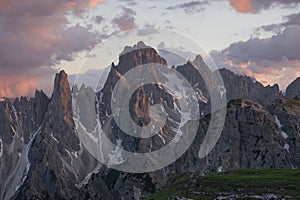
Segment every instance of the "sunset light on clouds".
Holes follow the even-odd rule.
[[[253,76],[264,84],[270,84],[279,83],[282,90],[294,79],[299,76],[300,66],[300,45],[299,41],[300,27],[299,0],[226,0],[210,1],[206,0],[196,1],[150,1],[123,0],[115,1],[93,0],[27,0],[23,1],[17,0],[0,0],[0,79],[0,97],[14,97],[24,95],[32,95],[36,89],[42,89],[50,92],[54,73],[59,69],[64,69],[71,74],[76,74],[82,61],[78,57],[83,57],[92,50],[104,40],[117,33],[141,27],[156,27],[174,30],[182,33],[192,38],[204,47],[214,60],[219,68],[226,67],[238,73]],[[66,67],[61,64],[67,62],[73,67]],[[144,33],[150,37],[154,32]],[[106,63],[99,63],[100,67]]]
[[[252,6],[251,0],[230,0],[230,3],[238,12],[245,13],[253,11],[253,4]]]

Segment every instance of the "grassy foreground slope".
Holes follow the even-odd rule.
[[[199,172],[185,174],[172,181],[170,185],[147,199],[148,200],[187,199],[266,199],[300,199],[300,170],[282,169],[243,169],[218,173],[216,172],[209,172],[205,174]]]

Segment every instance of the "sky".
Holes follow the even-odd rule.
[[[102,69],[108,66],[111,61],[115,61],[125,45],[133,45],[142,39],[147,44],[157,48],[163,47],[183,55],[204,54],[211,57],[218,68],[227,68],[241,74],[245,74],[253,77],[265,85],[278,83],[281,90],[285,90],[286,86],[296,78],[300,76],[300,0],[168,0],[164,1],[154,0],[49,0],[0,0],[0,97],[31,96],[36,89],[43,89],[47,94],[51,94],[54,75],[58,70],[63,69],[73,76],[95,68]],[[202,49],[194,48],[192,43],[197,44]],[[178,36],[170,36],[175,32]]]

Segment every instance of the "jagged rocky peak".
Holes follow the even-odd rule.
[[[45,199],[46,197],[52,199],[70,199],[78,190],[75,185],[82,179],[85,177],[84,170],[89,168],[83,164],[91,162],[88,153],[83,162],[79,158],[80,142],[77,134],[75,128],[72,111],[72,99],[67,75],[64,70],[55,75],[53,93],[42,123],[37,134],[34,135],[28,154],[28,163],[30,163],[30,169],[23,184],[15,195],[13,199]],[[43,93],[36,91],[36,97],[44,97]]]
[[[54,84],[53,93],[51,99],[50,105],[50,109],[58,114],[61,113],[58,116],[60,120],[63,116],[63,118],[68,121],[73,121],[71,120],[72,116],[72,101],[70,88],[68,78],[68,76],[64,70],[63,70],[56,74]]]
[[[125,47],[123,52],[120,54],[119,59],[119,63],[116,67],[117,71],[123,74],[134,67],[138,66],[138,65],[154,63],[165,65],[167,65],[167,61],[159,55],[157,51],[153,48],[144,44],[142,41],[141,41],[132,47],[127,46]]]
[[[199,65],[205,64],[203,58],[199,53],[198,55],[196,55],[194,60],[192,61],[198,65],[201,64]]]
[[[0,139],[2,139],[2,142],[11,144],[10,143],[13,141],[13,137],[14,137],[16,133],[17,121],[17,117],[15,114],[14,108],[13,108],[12,104],[9,99],[5,99],[4,101],[0,103],[0,122],[1,120],[0,127]]]
[[[41,124],[48,107],[49,101],[49,99],[46,94],[42,91],[36,90],[35,92],[35,96],[31,98],[23,97],[17,98],[13,101],[13,105],[16,111],[16,113],[18,117],[21,121],[20,125],[22,130],[25,143],[29,142],[32,135],[38,128]]]
[[[56,74],[54,84],[53,93],[50,102],[48,106],[47,113],[45,114],[43,130],[46,133],[50,135],[52,134],[63,146],[70,150],[79,150],[79,139],[75,135],[74,131],[75,127],[73,116],[72,103],[72,98],[69,84],[68,77],[65,71],[61,71]]]
[[[116,84],[125,73],[137,66],[145,64],[156,64],[167,65],[167,61],[159,55],[157,51],[153,48],[149,46],[146,46],[143,42],[139,42],[132,47],[125,47],[124,51],[120,54],[119,59],[119,63],[116,65],[112,63],[110,72],[106,81],[100,93],[97,94],[100,104],[100,110],[104,112],[100,117],[102,122],[103,115],[106,111],[110,114],[111,113],[110,108],[111,94]],[[121,84],[127,85],[125,77]],[[160,74],[156,70],[153,74],[154,75]],[[101,95],[101,100],[100,98]]]
[[[121,55],[127,53],[128,53],[135,50],[143,49],[147,48],[151,48],[151,47],[146,45],[143,41],[139,41],[138,43],[133,46],[125,46],[123,51],[122,51]]]
[[[286,94],[285,97],[288,98],[293,98],[299,95],[300,95],[300,77],[299,77],[293,81],[287,88],[286,90]]]
[[[202,74],[200,74],[196,67],[198,68],[199,67],[208,68],[203,59],[201,55],[197,55],[193,61],[194,62],[189,61],[185,64],[177,67],[176,70],[184,76],[190,83],[193,87],[199,97],[199,100],[204,103],[206,104],[208,100],[209,96],[209,94],[207,86],[205,82]],[[194,64],[196,65],[198,66],[194,66]]]
[[[64,70],[63,70],[58,73],[57,72],[55,76],[54,87],[52,97],[53,98],[58,97],[66,93],[70,93],[70,89],[68,80],[68,76]]]
[[[223,79],[227,93],[226,94],[228,100],[239,99],[241,98],[256,101],[265,106],[270,104],[271,103],[276,99],[282,96],[281,92],[279,90],[279,86],[276,84],[272,86],[263,86],[261,83],[254,80],[250,77],[245,75],[239,75],[227,69],[223,68],[219,70],[219,71]]]

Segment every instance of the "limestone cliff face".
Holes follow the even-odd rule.
[[[290,157],[292,164],[294,168],[300,168],[300,98],[295,98],[293,99],[279,99],[272,103],[268,108],[273,115],[276,119],[279,128],[284,141],[283,145]]]
[[[206,158],[202,159],[199,159],[198,154],[199,150],[207,131],[210,120],[210,116],[208,115],[204,118],[200,120],[200,125],[195,139],[191,146],[184,155],[173,164],[167,167],[161,172],[156,172],[153,180],[159,180],[159,182],[164,182],[163,178],[168,179],[175,177],[185,172],[202,171],[218,171],[246,168],[292,168],[290,157],[284,146],[284,140],[274,118],[270,112],[260,104],[247,100],[233,100],[228,103],[226,118],[224,128],[220,137],[216,145]],[[190,121],[190,125],[196,122]]]
[[[49,99],[44,93],[45,92],[41,91],[36,90],[35,93],[35,97],[29,99],[25,97],[17,98],[14,100],[13,105],[16,110],[18,117],[21,121],[20,125],[23,132],[24,138],[25,143],[28,143],[33,134],[38,128],[41,124],[47,110],[48,109]]]
[[[248,100],[234,100],[229,102],[227,110],[225,125],[221,135],[216,145],[206,158],[199,159],[198,154],[199,150],[207,131],[210,119],[209,115],[200,120],[200,125],[195,139],[190,148],[174,163],[160,170],[151,173],[139,174],[133,174],[120,172],[103,168],[98,176],[93,176],[89,183],[86,187],[85,194],[101,195],[101,192],[95,192],[91,187],[96,184],[100,184],[103,178],[110,190],[115,190],[118,195],[116,199],[124,198],[129,199],[133,197],[137,190],[144,196],[151,194],[156,190],[168,184],[168,180],[187,172],[202,171],[221,171],[244,168],[294,168],[293,159],[297,159],[296,150],[299,154],[299,149],[296,148],[291,155],[285,147],[286,141],[282,134],[275,117],[263,106],[255,102]],[[196,122],[191,121],[187,124],[186,128],[190,127]]]
[[[288,87],[287,86],[285,97],[288,98],[293,98],[300,95],[300,78],[295,79]]]
[[[217,167],[223,170],[246,168],[291,168],[291,164],[288,153],[284,148],[284,141],[276,124],[274,117],[261,105],[252,101],[246,100],[234,100],[229,102],[225,125],[220,138],[216,146],[206,159],[205,159],[208,164],[208,170],[213,165],[217,170]]]
[[[0,103],[0,164],[0,199],[10,199],[21,184],[23,178],[26,173],[27,169],[26,165],[27,161],[28,150],[35,133],[40,126],[47,109],[49,101],[48,97],[41,91],[35,91],[35,97],[29,99],[25,97],[18,98],[13,101],[7,99]]]

